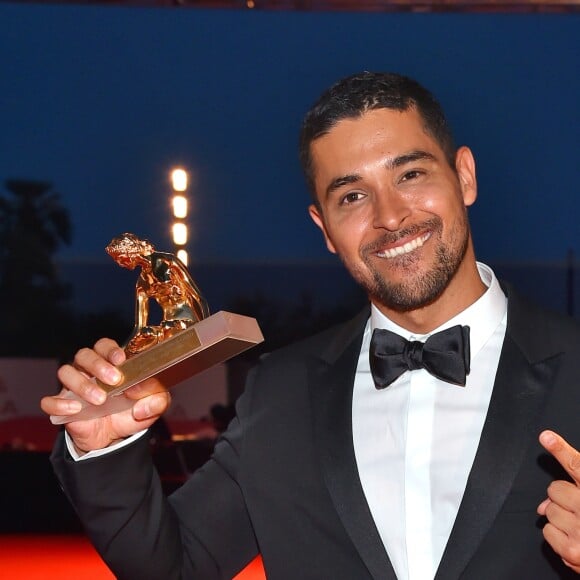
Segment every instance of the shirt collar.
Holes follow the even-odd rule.
[[[364,335],[370,335],[375,328],[384,328],[396,333],[408,340],[414,340],[425,341],[431,334],[456,325],[466,325],[470,327],[470,344],[471,358],[473,359],[491,336],[499,324],[504,320],[507,310],[507,300],[492,269],[483,263],[477,262],[478,272],[487,289],[481,297],[467,308],[435,329],[431,333],[423,335],[414,334],[393,322],[383,314],[379,310],[375,305],[371,303],[370,327],[368,324]]]

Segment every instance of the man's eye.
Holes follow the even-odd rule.
[[[401,182],[408,181],[415,179],[422,175],[422,172],[418,170],[410,170],[412,171],[408,171],[403,174],[400,180]]]
[[[341,198],[341,202],[340,200],[341,205],[347,205],[355,202],[363,198],[364,196],[365,195],[360,192],[349,192]]]

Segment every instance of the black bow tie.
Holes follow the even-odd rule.
[[[374,329],[370,347],[370,366],[373,379],[377,388],[381,389],[388,386],[407,370],[415,370],[423,367],[432,375],[444,381],[465,387],[466,377],[470,370],[469,327],[458,325],[431,335],[424,343],[417,341],[409,341],[390,331],[383,329]]]

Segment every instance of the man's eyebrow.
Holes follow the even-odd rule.
[[[327,187],[325,193],[327,199],[331,193],[343,186],[350,184],[355,183],[361,180],[361,176],[357,174],[349,174],[351,175],[346,175],[335,178],[331,182]]]
[[[419,150],[415,150],[408,153],[403,154],[393,158],[386,160],[385,164],[385,168],[389,170],[395,169],[400,167],[406,164],[421,160],[434,161],[436,160],[436,157],[432,154],[426,151]]]

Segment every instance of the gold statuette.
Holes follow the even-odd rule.
[[[52,416],[51,421],[55,424],[104,416],[129,408],[135,402],[122,395],[127,388],[156,374],[167,388],[218,363],[225,361],[264,340],[256,319],[223,311],[210,315],[207,303],[184,265],[175,255],[156,251],[149,242],[129,233],[125,234],[112,240],[105,250],[121,266],[132,270],[139,266],[141,271],[136,284],[135,309],[135,325],[125,347],[127,359],[119,368],[123,374],[123,379],[118,385],[112,386],[96,381],[107,393],[108,397],[103,405],[93,405],[84,401],[82,410],[73,416],[65,417]],[[162,312],[161,322],[153,325],[149,319],[150,300],[156,301]],[[71,398],[79,398],[70,393]]]

